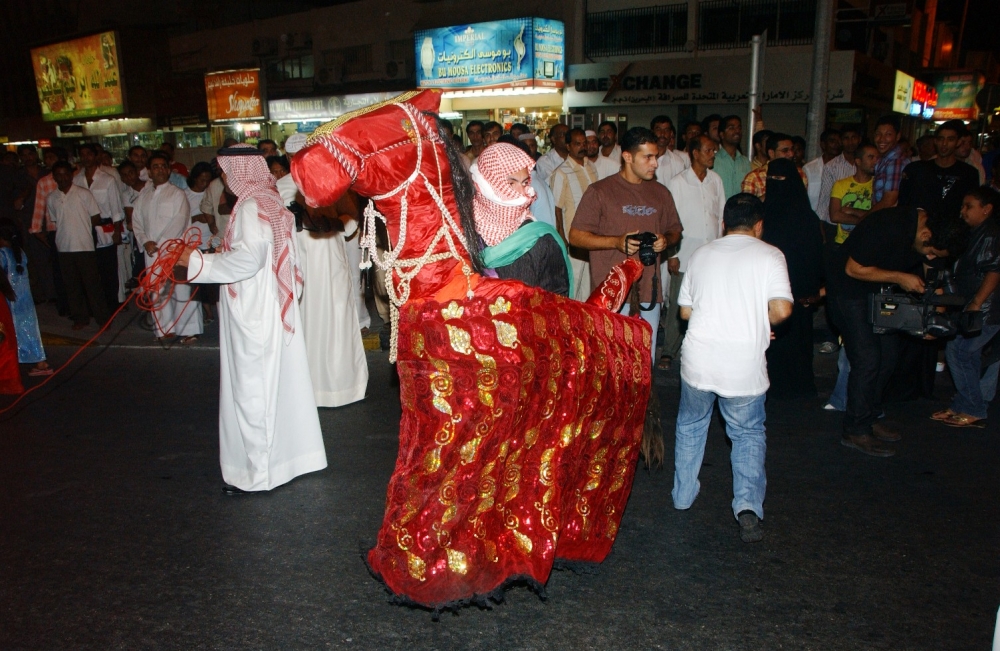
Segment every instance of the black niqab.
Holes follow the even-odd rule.
[[[796,299],[817,296],[823,281],[822,236],[820,220],[810,205],[807,193],[797,167],[793,161],[786,159],[771,160],[768,166],[764,210],[763,240],[781,250],[785,256],[793,295]]]

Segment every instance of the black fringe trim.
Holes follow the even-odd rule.
[[[600,563],[584,561],[572,561],[559,558],[555,558],[552,569],[555,571],[569,571],[578,575],[596,575],[600,573]]]

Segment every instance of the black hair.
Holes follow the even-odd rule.
[[[807,146],[805,139],[801,136],[796,135],[791,138],[793,145],[799,145],[804,148]]]
[[[841,136],[841,132],[836,129],[828,128],[820,134],[820,141],[826,143],[832,136]]]
[[[120,174],[124,169],[130,167],[136,169],[134,164],[130,160],[126,158],[116,167]]]
[[[582,135],[586,138],[586,133],[584,129],[578,127],[574,127],[569,129],[566,134],[566,141],[568,145],[573,136],[578,133]]]
[[[876,121],[875,127],[876,129],[880,126],[891,126],[898,134],[901,130],[901,122],[899,117],[894,115],[889,114],[881,117]]]
[[[674,124],[670,117],[663,115],[658,115],[653,117],[650,123],[650,130],[653,130],[657,124],[665,123],[669,125],[674,130]]]
[[[201,161],[203,162],[198,162],[189,170],[189,174],[187,178],[187,183],[190,189],[194,184],[198,177],[207,172],[211,176],[214,178],[215,174],[210,164],[207,162]]]
[[[616,136],[618,132],[617,124],[614,122],[605,120],[598,125],[598,132],[605,126],[610,126],[615,134]]]
[[[78,154],[84,151],[90,151],[96,158],[100,152],[95,144],[91,143],[85,143],[78,146],[77,150]]]
[[[23,151],[29,150],[37,153],[37,149],[34,145],[25,143],[20,145],[16,148],[16,152],[19,156]]]
[[[463,161],[464,155],[459,147],[441,124],[444,120],[434,112],[427,111],[423,114],[434,121],[444,148],[451,170],[452,189],[459,214],[459,222],[465,239],[473,270],[479,274],[485,271],[482,261],[482,243],[476,229],[474,210],[475,187],[468,169]],[[467,127],[473,125],[472,121]]]
[[[738,122],[742,125],[742,119],[737,115],[733,114],[724,117],[720,119],[719,123],[719,127],[720,131],[725,130],[728,126],[730,122],[734,120]]]
[[[970,228],[964,221],[959,218],[941,215],[928,212],[927,226],[932,234],[930,243],[933,248],[947,252],[949,258],[956,259],[964,253],[969,240]]]
[[[950,130],[955,132],[959,138],[969,134],[969,132],[964,122],[956,119],[954,120],[949,120],[941,124],[935,131],[935,137],[943,130]]]
[[[168,141],[163,141],[160,145],[159,149],[163,150],[163,147],[168,147],[172,150],[170,151],[174,151],[176,150],[176,146],[172,143]]]
[[[874,149],[877,153],[878,147],[871,142],[866,140],[859,144],[859,145],[855,151],[855,158],[860,157],[862,150],[867,149]]]
[[[722,124],[722,116],[719,114],[710,114],[701,121],[701,125],[703,132],[707,132],[709,130],[709,126],[711,122],[719,122],[720,128]]]
[[[526,144],[510,134],[504,134],[499,137],[497,142],[500,143],[510,144],[518,148],[522,151],[530,156],[531,154],[530,150]]]
[[[489,121],[484,124],[482,128],[483,132],[489,131],[495,128],[499,128],[502,134],[503,130],[502,125],[497,122],[493,121]]]
[[[15,260],[15,271],[19,275],[24,273],[23,256],[23,244],[21,230],[16,222],[9,218],[5,218],[0,221],[0,239],[6,240],[10,244]]]
[[[73,167],[67,160],[60,159],[51,168],[53,173],[59,169],[64,169],[72,175],[73,171]]]
[[[148,153],[148,150],[144,147],[140,145],[135,145],[131,147],[130,147],[127,153],[128,156],[131,156],[132,152],[137,150],[141,150]]]
[[[626,131],[622,137],[620,143],[622,152],[627,152],[634,155],[643,144],[652,144],[656,145],[658,140],[654,133],[650,130],[642,127],[633,127]]]
[[[773,151],[777,150],[778,146],[781,141],[792,141],[794,144],[794,140],[792,136],[779,132],[772,132],[767,138],[765,148],[766,151]]]
[[[1000,193],[989,186],[985,185],[966,192],[965,196],[975,198],[982,205],[988,205],[992,207],[991,216],[997,216],[1000,208]],[[993,169],[996,170],[996,165]]]
[[[752,140],[752,144],[755,146],[766,142],[768,139],[774,132],[766,129],[763,129],[753,134]]]
[[[147,165],[151,167],[153,160],[157,159],[162,160],[169,166],[170,162],[169,157],[164,153],[158,150],[153,152],[148,156],[147,161]]]
[[[270,169],[271,166],[276,163],[280,165],[286,172],[290,172],[290,164],[286,156],[273,155],[265,158],[266,165]]]
[[[473,120],[468,122],[465,128],[467,134],[473,126],[478,126],[482,132],[484,124],[481,120]]]
[[[724,208],[723,221],[727,231],[738,230],[750,230],[764,218],[764,209],[763,202],[752,194],[741,192],[731,197],[727,200]]]
[[[526,124],[520,123],[515,123],[511,125],[509,132],[513,133],[516,129],[517,130],[523,133],[530,133],[530,128]]]
[[[268,144],[273,145],[278,150],[278,145],[274,140],[270,139],[262,139],[258,141],[257,149],[262,149],[262,145]]]
[[[227,137],[223,142],[223,148],[227,148],[240,143],[236,138],[231,137]]]
[[[843,126],[840,130],[842,136],[848,133],[854,133],[860,136],[864,136],[864,130],[858,125],[854,125],[852,124],[850,125]]]

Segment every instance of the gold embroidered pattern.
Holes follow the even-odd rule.
[[[471,344],[471,334],[463,329],[446,323],[452,349],[461,354],[466,355],[471,355],[473,351]]]
[[[464,313],[464,307],[459,304],[458,302],[453,300],[446,307],[441,309],[442,316],[445,320],[458,319],[462,317]]]
[[[489,308],[491,315],[495,316],[502,313],[506,314],[510,312],[512,305],[507,299],[502,296],[500,296]]]
[[[465,554],[459,551],[448,548],[446,551],[447,552],[448,564],[449,569],[458,574],[465,575],[468,570],[468,562]]]
[[[508,348],[516,348],[518,345],[518,334],[515,326],[507,322],[499,320],[493,320],[495,327],[498,340],[500,344]]]

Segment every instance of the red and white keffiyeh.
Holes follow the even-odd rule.
[[[274,178],[271,174],[262,155],[219,155],[218,160],[220,168],[225,172],[227,185],[238,198],[223,241],[223,250],[230,251],[234,224],[241,204],[248,199],[255,199],[259,218],[269,224],[272,230],[274,243],[272,269],[276,276],[281,317],[286,343],[295,330],[292,309],[296,294],[303,281],[293,243],[294,216],[285,206],[277,190]],[[236,298],[236,292],[232,284],[227,288],[232,297]],[[250,145],[240,144],[232,148],[254,149]]]
[[[498,143],[485,148],[470,169],[470,174],[476,186],[474,202],[474,214],[477,231],[487,246],[494,246],[504,240],[520,227],[524,221],[532,219],[529,207],[535,198],[534,188],[527,187],[527,197],[510,186],[509,176],[527,167],[529,174],[536,164],[533,159],[516,146],[506,143]]]

